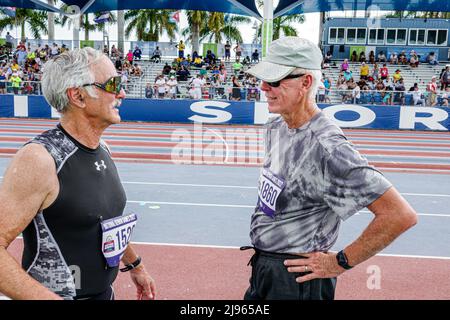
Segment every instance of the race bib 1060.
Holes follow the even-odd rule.
[[[278,198],[287,183],[282,179],[278,177],[269,170],[263,168],[261,172],[259,183],[258,192],[258,205],[261,210],[267,215],[273,218],[275,214],[276,206],[276,202]]]
[[[136,214],[131,214],[110,219],[101,222],[102,232],[103,230],[102,239],[102,251],[109,267],[116,267],[118,266],[131,238],[133,230],[137,222],[137,218]]]

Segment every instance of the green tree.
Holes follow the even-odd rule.
[[[188,10],[186,12],[188,23],[188,27],[182,31],[181,36],[188,37],[192,45],[192,52],[199,51],[199,47],[200,31],[207,20],[208,12],[204,11],[194,11]]]
[[[251,19],[243,16],[226,14],[217,12],[207,12],[201,15],[203,19],[199,19],[199,23],[195,29],[198,28],[198,34],[193,32],[194,29],[193,24],[182,30],[182,36],[191,40],[197,38],[199,42],[206,40],[210,42],[221,43],[224,39],[242,43],[243,39],[238,27],[243,23],[250,23]],[[199,50],[197,45],[197,49],[193,49],[193,51]],[[195,46],[193,42],[193,47]]]
[[[210,42],[215,41],[215,43],[221,43],[223,40],[223,38],[232,42],[237,42],[242,43],[243,41],[242,35],[239,29],[242,24],[246,24],[251,23],[251,19],[244,16],[227,14],[211,12],[209,15],[207,24],[203,26],[203,27],[200,31],[201,40],[209,39]]]
[[[96,24],[93,19],[101,13],[97,13],[95,14],[84,14],[79,17],[79,22],[80,30],[84,30],[85,40],[89,40],[91,30],[92,31],[103,31],[106,26],[106,22]],[[60,19],[56,19],[56,23],[61,25],[62,27],[67,26],[71,27],[73,23],[71,18],[64,16]],[[114,14],[110,13],[110,23],[113,23],[117,20]],[[63,11],[67,9],[67,5],[63,5],[61,9]]]
[[[6,29],[11,29],[15,27],[19,27],[21,31],[21,40],[25,42],[26,36],[26,28],[28,27],[32,34],[33,38],[37,39],[41,38],[42,34],[46,35],[48,33],[47,24],[47,13],[43,11],[34,10],[30,9],[23,9],[17,8],[15,17],[11,17],[7,15],[0,11],[0,32]]]
[[[159,37],[163,35],[165,31],[171,40],[175,39],[175,34],[177,30],[177,24],[170,21],[172,10],[167,10],[145,9],[143,10],[130,10],[125,13],[125,20],[128,24],[125,30],[125,35],[128,39],[132,31],[136,32],[137,39],[140,41],[159,41]]]

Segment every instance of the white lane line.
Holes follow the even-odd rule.
[[[123,184],[132,184],[151,185],[172,186],[180,186],[197,187],[218,188],[223,188],[244,189],[256,189],[256,187],[252,186],[246,186],[226,185],[218,185],[198,184],[192,184],[176,183],[172,183],[152,182],[140,182],[124,181]]]
[[[196,203],[176,202],[171,202],[151,201],[126,201],[129,203],[137,203],[142,205],[149,204],[159,204],[172,205],[189,206],[193,206],[214,207],[218,207],[239,208],[254,208],[255,206],[256,205],[251,206],[247,205],[239,205],[219,204],[200,203]]]
[[[214,207],[237,208],[255,208],[256,205],[236,205],[224,204],[202,203],[177,202],[166,202],[149,200],[129,200],[128,203],[136,203],[141,205],[152,204],[165,205],[188,206]],[[416,213],[420,216],[444,217],[450,217],[450,214],[442,214],[422,213]],[[365,210],[361,210],[356,214],[362,213],[367,214],[372,212]]]
[[[166,246],[189,247],[201,248],[224,249],[238,249],[241,247],[233,246],[223,246],[213,245],[191,244],[169,243],[147,242],[140,242],[132,241],[133,244],[143,245],[162,246]],[[388,254],[378,254],[375,256],[392,257],[408,258],[429,259],[450,260],[450,257],[440,256],[434,256],[412,255],[389,254]],[[329,251],[335,253],[337,251]]]

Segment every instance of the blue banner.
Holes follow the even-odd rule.
[[[264,124],[270,116],[277,116],[269,114],[266,102],[250,102],[203,100],[136,99],[125,99],[120,108],[120,114],[123,121],[169,122],[186,123],[191,123],[195,122],[209,124]],[[334,121],[342,128],[355,128],[409,130],[425,130],[450,131],[450,108],[442,107],[390,106],[341,104],[339,105],[319,104],[320,108]],[[47,118],[56,117],[57,113],[53,111],[42,96],[0,95],[0,117],[16,117]]]

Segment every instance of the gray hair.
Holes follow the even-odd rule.
[[[297,68],[290,74],[294,75],[303,74],[310,74],[312,77],[312,85],[309,91],[308,92],[308,96],[307,96],[309,100],[315,100],[318,90],[321,78],[322,78],[322,71],[320,70],[310,70],[301,68]]]
[[[71,51],[67,51],[48,61],[44,66],[41,84],[43,94],[48,103],[59,112],[63,113],[67,110],[69,103],[67,92],[68,88],[73,88],[80,87],[85,84],[95,82],[95,77],[90,66],[96,62],[104,55],[100,51],[87,47],[82,49],[75,49]],[[96,97],[96,94],[92,87],[86,87],[86,92],[92,97]]]

